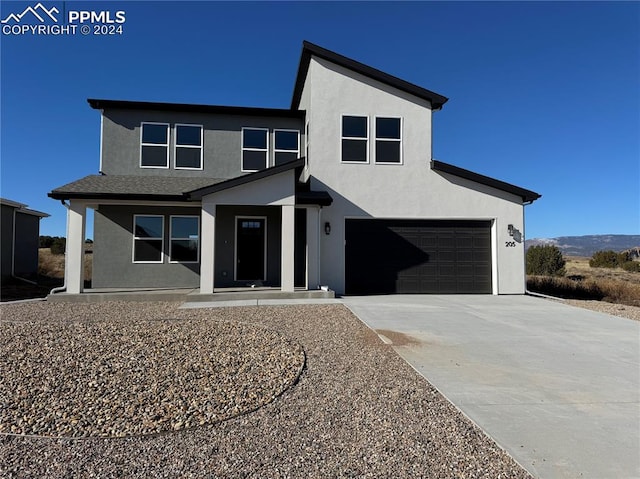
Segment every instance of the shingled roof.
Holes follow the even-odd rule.
[[[196,177],[169,177],[106,175],[90,175],[81,179],[57,188],[51,191],[48,196],[55,199],[122,199],[141,200],[148,199],[152,200],[187,201],[186,192],[209,186],[226,181],[226,179],[220,179]]]

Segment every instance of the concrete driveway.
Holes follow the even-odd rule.
[[[629,320],[528,296],[447,296],[395,295],[391,296],[345,297],[343,301],[359,318],[393,344],[395,350],[535,477],[548,478],[640,478],[640,322]]]

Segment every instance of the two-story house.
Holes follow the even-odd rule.
[[[525,289],[524,256],[524,206],[540,197],[537,193],[432,159],[432,113],[442,108],[448,99],[440,95],[305,41],[289,109],[274,109],[89,99],[90,106],[101,112],[100,172],[53,190],[48,196],[64,201],[68,208],[68,225],[66,285],[68,293],[82,293],[83,283],[81,261],[87,207],[94,210],[94,257],[92,286],[96,288],[199,288],[200,293],[211,294],[215,289],[242,286],[272,286],[288,292],[297,288],[314,290],[325,284],[339,294],[414,293],[465,293],[522,294]]]

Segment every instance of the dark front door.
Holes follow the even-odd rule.
[[[236,280],[264,280],[266,276],[265,268],[266,236],[266,218],[244,218],[240,217],[236,219]]]

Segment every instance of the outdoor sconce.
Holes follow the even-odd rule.
[[[330,222],[325,222],[324,226],[324,230],[326,235],[330,235],[331,231],[331,227]]]
[[[509,236],[513,237],[514,235],[514,226],[511,224],[509,224],[508,227],[508,232]]]

